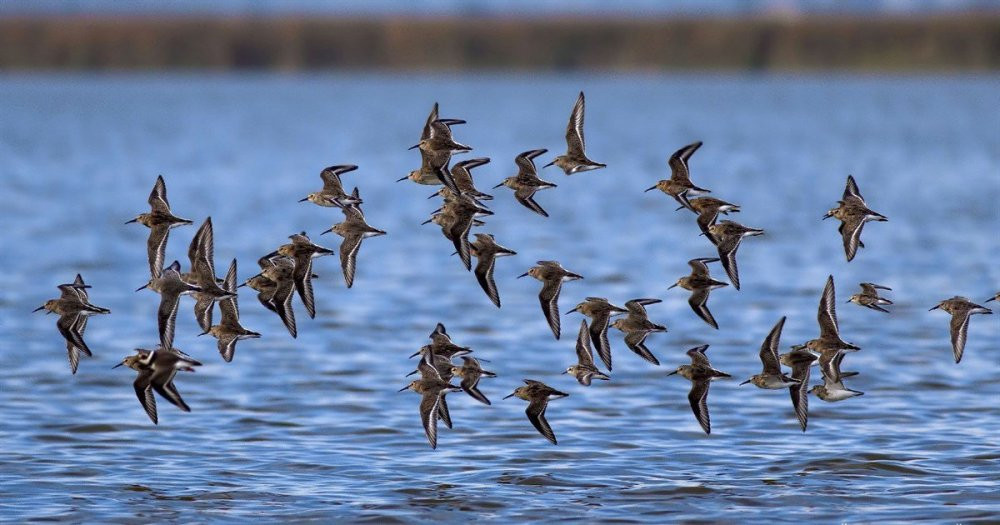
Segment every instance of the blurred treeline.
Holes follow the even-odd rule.
[[[795,70],[834,69],[878,71],[1000,70],[1000,13],[951,15],[891,17],[719,18],[398,18],[269,17],[265,18],[199,17],[144,18],[130,17],[49,17],[0,19],[0,68],[95,70],[122,69],[413,69],[635,70],[696,69]]]

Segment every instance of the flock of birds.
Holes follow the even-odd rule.
[[[150,228],[147,246],[150,280],[143,286],[159,294],[158,323],[159,347],[138,350],[118,363],[136,371],[135,394],[151,420],[158,423],[155,393],[185,411],[191,411],[173,384],[178,371],[193,371],[200,363],[172,345],[181,295],[193,296],[195,317],[203,332],[217,339],[219,353],[226,362],[233,361],[237,341],[261,336],[240,324],[237,290],[244,285],[256,291],[258,302],[278,316],[292,337],[298,336],[292,298],[297,294],[309,317],[315,317],[312,260],[335,252],[312,242],[305,232],[291,235],[288,242],[257,260],[261,271],[237,286],[237,262],[233,259],[223,280],[215,274],[213,225],[209,216],[189,244],[189,271],[184,273],[178,260],[164,267],[167,242],[172,228],[193,223],[172,214],[163,177],[158,177],[149,198],[150,211],[130,220]],[[430,197],[442,198],[442,206],[425,222],[439,225],[467,270],[472,270],[471,257],[477,257],[474,274],[489,300],[499,309],[502,301],[493,275],[497,258],[516,254],[487,233],[469,233],[493,213],[482,203],[494,197],[475,188],[472,170],[491,161],[477,157],[450,165],[452,155],[473,149],[454,140],[451,128],[465,121],[439,117],[435,102],[417,145],[422,165],[400,180],[442,187]],[[820,297],[818,313],[819,336],[780,355],[778,349],[785,316],[778,320],[760,347],[761,372],[743,382],[765,389],[788,389],[802,432],[807,429],[809,392],[831,403],[863,394],[844,385],[844,379],[857,374],[840,370],[845,355],[861,349],[841,338],[837,321],[834,280],[831,274]],[[645,191],[659,190],[696,215],[696,225],[717,250],[718,257],[691,259],[691,273],[673,284],[691,292],[689,303],[695,314],[715,329],[719,327],[707,305],[711,290],[726,286],[740,288],[737,253],[743,238],[762,235],[764,231],[718,217],[741,211],[738,205],[702,195],[710,191],[692,184],[688,161],[703,143],[696,142],[678,149],[668,160],[671,175]],[[497,377],[471,355],[472,349],[455,344],[440,322],[429,336],[431,341],[412,356],[422,358],[413,374],[421,375],[404,388],[422,395],[418,411],[430,446],[436,448],[438,419],[451,429],[452,422],[445,398],[449,392],[463,391],[482,404],[492,403],[478,388],[480,379]],[[613,367],[608,327],[622,331],[627,348],[653,365],[661,363],[644,344],[648,335],[668,329],[650,320],[645,308],[661,299],[635,298],[620,307],[601,297],[588,297],[570,311],[584,315],[576,341],[576,363],[564,370],[584,386],[611,377],[594,362],[593,347],[609,373]],[[342,237],[339,254],[346,287],[352,287],[362,240],[387,233],[366,223],[359,189],[347,193],[340,178],[358,167],[338,164],[320,172],[324,187],[299,201],[342,210],[345,219],[326,230]],[[111,312],[89,303],[88,286],[78,273],[73,283],[58,285],[61,295],[36,309],[58,314],[57,328],[66,341],[71,370],[75,375],[81,354],[93,355],[83,338],[89,316]],[[853,176],[848,176],[846,188],[838,205],[822,217],[838,219],[848,262],[865,246],[859,237],[866,222],[888,220],[868,207]],[[693,383],[688,398],[695,417],[706,434],[711,430],[707,398],[711,381],[732,376],[713,367],[703,345],[686,351],[691,361],[671,371]],[[529,276],[542,282],[539,298],[543,316],[556,339],[561,338],[559,299],[562,283],[584,278],[554,261],[539,261],[518,278]],[[516,156],[517,173],[493,187],[511,188],[518,203],[541,216],[549,216],[533,198],[538,191],[557,186],[539,178],[534,159],[546,153],[546,149],[533,149]],[[584,141],[584,94],[580,92],[566,128],[567,151],[550,162],[569,175],[607,167],[586,157]],[[553,445],[557,439],[545,416],[548,401],[568,395],[537,380],[527,379],[508,396],[527,400],[526,418]],[[957,296],[935,305],[951,315],[951,342],[956,363],[962,359],[971,315],[993,313],[989,309]],[[888,287],[861,282],[861,291],[851,296],[849,302],[885,313],[892,302],[879,294]],[[720,262],[730,282],[717,281],[710,274],[709,263]],[[811,366],[818,364],[823,381],[809,388]],[[221,319],[213,325],[213,309],[218,303]],[[1000,299],[1000,292],[986,301]]]

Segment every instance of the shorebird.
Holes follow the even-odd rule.
[[[879,296],[878,290],[891,290],[891,288],[873,283],[860,283],[862,293],[853,294],[850,298],[848,302],[857,304],[864,307],[887,313],[890,312],[880,305],[893,305],[892,301]]]
[[[813,353],[804,349],[799,349],[780,355],[780,363],[792,368],[791,378],[799,382],[788,385],[791,401],[802,431],[806,431],[808,420],[808,400],[810,369],[817,359]]]
[[[279,316],[288,331],[293,338],[298,337],[294,312],[292,305],[292,297],[295,291],[295,282],[293,277],[295,270],[295,261],[291,257],[275,255],[269,255],[257,260],[261,269],[261,273],[247,280],[242,286],[248,286],[258,292],[258,301],[264,306]]]
[[[172,349],[177,314],[181,295],[187,295],[203,290],[198,286],[187,282],[181,279],[179,262],[174,261],[169,267],[161,271],[146,284],[136,290],[137,291],[148,288],[161,295],[157,318],[161,346],[166,349]]]
[[[566,314],[578,312],[591,319],[590,328],[590,337],[597,349],[597,353],[608,369],[612,371],[612,361],[610,345],[607,334],[608,327],[611,316],[629,312],[626,309],[612,304],[605,298],[595,297],[587,297],[584,302],[580,303]]]
[[[739,385],[750,383],[759,388],[766,389],[781,389],[799,384],[800,380],[787,377],[782,371],[779,360],[778,349],[781,334],[786,318],[783,316],[772,329],[765,339],[760,348],[759,356],[762,363],[762,372],[751,377]]]
[[[702,232],[713,244],[717,244],[716,240],[712,237],[709,231],[709,227],[714,224],[719,214],[737,213],[741,211],[739,206],[713,197],[699,197],[689,201],[692,210],[698,214],[696,222]],[[674,210],[677,211],[685,209],[683,205]]]
[[[555,165],[562,169],[566,175],[603,168],[607,165],[593,161],[586,156],[584,134],[585,100],[584,93],[581,91],[571,113],[566,130],[566,136],[567,150],[566,154],[557,156],[553,161],[543,167]]]
[[[470,254],[478,259],[474,270],[474,274],[485,293],[499,309],[501,305],[499,294],[494,278],[494,270],[497,257],[517,255],[516,252],[498,244],[492,234],[476,233],[474,242],[470,243]]]
[[[466,193],[453,194],[445,199],[445,203],[437,213],[436,217],[432,217],[429,221],[439,224],[445,237],[452,241],[456,251],[467,270],[471,269],[471,250],[468,238],[469,232],[474,224],[477,217],[490,215],[494,213],[487,209],[483,205]]]
[[[47,301],[33,312],[44,310],[48,313],[54,313],[60,316],[56,324],[57,328],[66,341],[68,355],[73,375],[77,371],[80,351],[89,357],[93,354],[83,339],[83,335],[89,315],[110,313],[109,309],[96,306],[90,303],[86,290],[89,286],[84,283],[82,278],[78,273],[73,284],[64,284],[57,286],[61,293],[60,298]]]
[[[250,338],[259,338],[261,334],[248,330],[241,325],[239,319],[239,312],[236,291],[237,260],[233,259],[223,282],[223,289],[231,294],[231,296],[220,300],[219,305],[221,319],[219,324],[211,326],[201,335],[210,334],[218,340],[218,347],[220,354],[226,362],[231,362],[234,356],[237,341]]]
[[[863,395],[863,392],[849,389],[844,386],[843,381],[844,376],[840,370],[841,363],[845,355],[842,351],[837,351],[834,355],[833,359],[825,363],[821,362],[821,368],[823,376],[823,384],[814,386],[808,391],[821,399],[828,402],[837,402],[854,397]]]
[[[537,265],[531,268],[526,272],[518,276],[518,278],[530,276],[542,282],[543,286],[539,294],[539,299],[543,313],[556,339],[560,339],[560,322],[558,304],[559,295],[563,281],[583,279],[581,275],[571,272],[562,267],[557,261],[537,261]]]
[[[709,190],[695,186],[691,181],[688,165],[688,160],[703,143],[699,141],[683,147],[675,152],[669,159],[668,164],[671,170],[671,178],[661,180],[655,185],[645,190],[646,192],[657,189],[672,197],[685,208],[695,211],[687,197],[710,192]]]
[[[545,416],[546,408],[551,398],[561,398],[570,395],[554,389],[543,383],[535,380],[524,379],[525,385],[515,389],[513,393],[504,398],[516,397],[529,402],[526,412],[527,418],[540,433],[553,444],[557,444],[556,437]]]
[[[711,381],[732,376],[712,367],[705,352],[710,345],[703,345],[690,349],[686,353],[691,359],[691,365],[681,365],[667,376],[678,374],[692,382],[692,387],[689,393],[688,397],[693,413],[706,434],[710,434],[711,430],[710,419],[707,401],[707,397]]]
[[[293,276],[295,287],[310,317],[315,319],[315,307],[313,289],[311,282],[312,272],[312,260],[318,257],[333,254],[333,251],[312,243],[304,231],[289,236],[292,242],[285,244],[278,248],[277,254],[291,257],[295,262]]]
[[[841,221],[839,231],[842,236],[846,256],[848,261],[853,260],[860,245],[863,249],[864,245],[860,240],[860,236],[865,223],[871,221],[883,222],[888,220],[885,216],[869,209],[860,192],[853,176],[849,174],[842,200],[838,201],[838,207],[830,210],[824,215],[823,219],[833,217]]]
[[[718,329],[718,325],[706,304],[711,290],[729,285],[711,278],[707,263],[719,261],[719,258],[698,258],[687,261],[693,270],[689,276],[682,277],[669,287],[668,290],[678,286],[692,292],[688,302],[694,312],[713,328]]]
[[[536,149],[523,152],[515,158],[515,163],[518,167],[518,173],[514,176],[505,178],[501,183],[493,187],[494,189],[505,186],[514,190],[515,199],[525,207],[547,218],[547,213],[538,203],[534,201],[533,196],[537,191],[558,186],[558,185],[539,179],[533,159],[545,153],[547,149]]]
[[[625,333],[625,342],[629,349],[650,363],[659,366],[659,362],[644,344],[645,339],[651,333],[668,331],[665,326],[653,323],[648,318],[645,306],[662,302],[660,299],[631,299],[624,304],[628,312],[627,316],[616,320],[610,325]]]
[[[320,234],[332,232],[343,237],[340,249],[340,257],[342,269],[347,287],[351,288],[353,284],[356,268],[357,255],[363,239],[387,234],[386,232],[370,226],[366,221],[364,215],[358,205],[342,207],[342,211],[346,220],[333,226]]]
[[[610,380],[611,378],[602,372],[595,366],[591,346],[591,337],[586,320],[581,320],[581,324],[576,343],[577,364],[568,367],[563,373],[573,375],[581,385],[590,386],[592,379]]]
[[[152,212],[140,214],[125,224],[138,222],[150,228],[150,234],[147,241],[147,252],[151,278],[157,278],[164,264],[165,251],[170,229],[177,226],[192,224],[192,221],[174,216],[171,212],[164,180],[161,174],[156,181],[148,199]]]
[[[196,320],[203,331],[207,331],[212,325],[212,313],[213,305],[219,300],[230,296],[230,293],[220,287],[215,273],[214,260],[214,235],[212,222],[209,216],[198,230],[189,247],[188,254],[191,266],[191,272],[180,275],[183,280],[197,286],[202,289],[192,294],[195,300],[194,311]]]
[[[993,314],[992,310],[972,302],[964,297],[956,296],[941,302],[929,310],[941,309],[952,315],[950,327],[951,340],[956,364],[959,363],[962,357],[967,338],[970,317],[974,314]]]
[[[496,377],[495,373],[482,369],[480,362],[476,359],[471,357],[462,357],[463,362],[462,366],[451,366],[451,375],[461,378],[461,389],[474,399],[484,404],[489,405],[491,404],[490,400],[478,389],[478,384],[481,377]]]
[[[472,169],[489,163],[490,159],[486,157],[481,157],[462,161],[455,164],[451,169],[451,175],[459,192],[468,195],[478,200],[492,200],[493,196],[480,191],[475,187],[473,178],[471,172]],[[438,196],[443,197],[455,196],[457,194],[446,186],[431,195],[428,199]]]
[[[461,388],[453,385],[442,379],[437,370],[426,363],[422,362],[417,366],[422,375],[421,379],[413,381],[399,391],[411,390],[422,395],[419,410],[426,436],[432,449],[436,449],[437,443],[437,420],[440,418],[445,420],[447,425],[451,427],[449,416],[441,414],[441,406],[447,393],[461,390]]]
[[[178,371],[195,372],[194,366],[202,366],[199,362],[176,350],[165,350],[161,348],[156,350],[136,349],[137,354],[125,357],[115,368],[124,365],[138,372],[138,376],[134,383],[135,392],[140,403],[153,423],[158,425],[158,418],[155,398],[153,391],[185,412],[191,412],[190,408],[183,400],[173,382],[175,376]]]
[[[720,259],[727,274],[736,290],[740,290],[740,285],[736,257],[737,251],[743,238],[749,236],[758,236],[763,234],[764,230],[745,226],[732,221],[725,220],[708,227],[710,240],[716,243]]]
[[[308,201],[323,207],[342,207],[350,205],[355,205],[363,203],[359,196],[347,194],[344,190],[340,175],[359,169],[357,165],[336,165],[325,168],[321,171],[320,176],[324,183],[323,188],[319,191],[310,193],[304,198],[299,200],[299,202],[304,202]]]
[[[441,355],[450,359],[456,357],[472,353],[468,347],[463,347],[455,344],[448,334],[444,325],[440,321],[429,335],[431,342],[430,346],[435,355]]]
[[[839,351],[857,351],[861,349],[850,343],[843,341],[840,337],[835,305],[836,303],[834,282],[831,274],[827,280],[818,307],[817,319],[820,331],[819,337],[800,345],[792,346],[793,351],[807,349],[820,355],[819,361],[820,367],[826,367]]]

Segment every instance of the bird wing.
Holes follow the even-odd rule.
[[[851,215],[841,223],[838,231],[841,233],[846,256],[848,261],[852,261],[857,252],[859,245],[861,246],[860,237],[865,221],[863,216],[857,215]]]
[[[539,298],[543,313],[556,339],[560,338],[560,329],[561,325],[559,313],[558,301],[562,283],[561,278],[545,281],[539,294]]]
[[[806,430],[808,419],[808,397],[810,370],[812,360],[804,360],[793,364],[791,377],[800,381],[800,383],[791,385],[789,389],[791,400],[802,431]]]
[[[703,380],[699,381],[694,381],[688,396],[689,402],[693,412],[700,425],[706,434],[710,434],[711,430],[710,419],[707,401],[707,397],[710,384],[710,380]]]
[[[169,225],[157,225],[150,228],[150,233],[147,242],[147,253],[152,278],[156,278],[160,276],[164,265],[165,251],[166,246],[169,235]]]
[[[167,192],[163,176],[159,175],[149,196],[148,201],[153,212],[170,214],[170,206],[167,197]]]
[[[591,321],[590,326],[590,336],[597,350],[598,355],[602,360],[609,370],[612,370],[612,359],[610,345],[607,333],[608,325],[610,317],[610,311],[605,311],[596,314]]]
[[[671,178],[675,180],[686,181],[690,182],[690,176],[688,166],[688,160],[702,144],[701,140],[683,147],[675,152],[669,159],[668,164],[671,169]]]
[[[737,234],[715,239],[718,242],[717,247],[721,262],[733,286],[739,291],[740,288],[738,269],[736,257],[738,248],[742,240],[742,236]]]
[[[702,345],[688,350],[686,353],[691,359],[693,365],[707,368],[711,368],[710,362],[705,352],[709,345]]]
[[[436,449],[437,441],[437,430],[438,408],[441,398],[438,391],[430,391],[423,393],[419,409],[423,426],[429,443],[433,449]]]
[[[584,134],[584,118],[585,102],[584,93],[581,91],[571,113],[566,131],[567,152],[569,156],[580,157],[584,156],[585,145]]]
[[[548,401],[547,397],[539,397],[531,400],[526,410],[527,417],[534,427],[547,439],[554,444],[558,444],[555,435],[545,416],[545,412],[547,407]]]
[[[819,303],[817,318],[820,330],[820,338],[825,339],[839,339],[839,330],[836,311],[835,296],[835,287],[832,275],[830,275],[827,281]]]
[[[583,366],[593,367],[594,365],[593,355],[591,345],[591,337],[586,320],[582,320],[581,323],[576,344],[576,351],[578,363]]]
[[[293,338],[297,337],[297,331],[295,317],[292,302],[292,297],[294,293],[294,285],[292,281],[287,279],[275,284],[276,286],[270,301],[275,311],[279,316]]]
[[[775,325],[762,343],[759,355],[763,366],[763,372],[766,374],[782,374],[778,354],[778,348],[781,334],[786,318],[783,316]]]
[[[953,314],[950,325],[951,340],[956,363],[960,362],[963,355],[966,342],[969,323],[971,315],[971,310],[965,310],[960,312]]]
[[[152,376],[152,370],[142,370],[134,382],[134,390],[141,405],[144,409],[150,419],[154,424],[158,424],[158,418],[155,398],[150,384],[150,380]]]
[[[720,260],[716,258],[700,258],[688,261],[689,266],[692,268],[691,276],[706,279],[710,277],[709,269],[706,263]]]
[[[84,341],[77,322],[79,318],[85,316],[80,313],[73,313],[60,316],[56,324],[58,330],[68,343],[83,351],[88,355],[91,355],[91,352]]]
[[[846,186],[843,195],[842,199],[845,203],[858,204],[862,206],[866,206],[865,201],[860,192],[856,182],[852,175],[848,175]]]
[[[474,272],[482,288],[494,304],[499,308],[501,305],[498,291],[494,277],[494,271],[496,260],[495,253],[488,255],[483,255],[479,257]]]
[[[174,338],[176,320],[179,304],[180,296],[175,293],[163,292],[161,296],[160,304],[157,315],[159,332],[161,343],[164,350],[172,349],[172,345]]]
[[[533,198],[533,196],[537,190],[536,187],[530,186],[521,186],[516,189],[514,193],[516,200],[525,207],[545,217],[549,217],[547,213]]]
[[[624,339],[627,346],[635,353],[647,361],[655,365],[659,366],[659,361],[644,344],[644,342],[649,333],[648,331],[642,330],[627,333]]]
[[[312,269],[312,261],[311,256],[307,255],[297,259],[294,267],[293,276],[295,287],[309,316],[315,319],[315,304],[313,288],[311,283]]]
[[[362,234],[346,236],[341,244],[340,253],[341,264],[345,280],[346,285],[349,289],[353,284],[356,268],[356,259],[362,240]]]
[[[714,328],[718,329],[718,325],[712,314],[707,306],[707,302],[710,292],[708,288],[701,288],[692,292],[688,302],[694,312],[704,321]]]

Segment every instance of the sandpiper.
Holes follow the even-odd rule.
[[[201,287],[182,280],[180,272],[180,265],[178,261],[174,261],[169,267],[161,271],[146,284],[136,290],[137,291],[148,288],[160,294],[161,298],[157,316],[161,346],[166,349],[172,348],[176,320],[179,304],[180,296],[202,291]]]
[[[558,186],[550,182],[542,180],[538,177],[536,168],[533,159],[545,153],[547,149],[536,149],[523,152],[515,158],[515,163],[518,167],[518,173],[514,176],[506,178],[493,188],[505,186],[514,190],[515,199],[525,207],[543,216],[548,217],[547,213],[538,203],[534,201],[533,196],[537,191]]]
[[[359,197],[345,193],[340,175],[359,169],[357,165],[336,165],[325,168],[321,171],[320,176],[324,184],[322,190],[308,194],[305,198],[299,200],[299,202],[304,202],[308,201],[323,207],[341,207],[359,204],[363,202]]]
[[[562,267],[557,261],[537,261],[537,265],[531,268],[526,272],[518,276],[518,278],[530,276],[544,283],[539,295],[539,299],[543,313],[556,339],[560,339],[560,322],[558,301],[563,281],[583,279],[581,275],[571,272]]]
[[[950,326],[951,340],[956,364],[961,361],[967,338],[970,317],[974,314],[993,314],[992,310],[972,302],[964,297],[956,296],[941,302],[929,310],[941,309],[952,315]]]
[[[359,207],[355,205],[341,208],[346,218],[343,222],[334,225],[320,235],[330,232],[336,233],[344,238],[340,247],[340,256],[342,269],[347,287],[351,288],[353,284],[356,268],[357,255],[363,239],[387,234],[386,232],[370,226],[366,221],[364,215]]]
[[[164,180],[161,174],[156,181],[148,199],[152,212],[140,214],[125,224],[138,222],[150,228],[150,234],[147,241],[147,252],[151,277],[157,278],[164,264],[165,251],[170,229],[177,226],[192,224],[192,221],[174,216],[171,212]]]
[[[671,172],[671,178],[661,180],[655,185],[645,190],[646,192],[658,189],[666,194],[671,196],[687,209],[695,211],[689,201],[687,197],[710,192],[710,190],[698,187],[691,183],[688,161],[696,150],[701,147],[703,142],[699,141],[683,147],[674,153],[670,158],[668,162]]]
[[[577,364],[568,367],[563,373],[573,375],[581,385],[590,386],[592,379],[610,380],[610,377],[603,373],[595,366],[591,346],[591,337],[586,320],[581,320],[581,324],[576,343]]]
[[[483,369],[478,359],[467,357],[462,357],[463,362],[462,366],[452,366],[451,371],[452,375],[461,379],[461,389],[474,399],[484,404],[489,405],[491,404],[490,400],[478,389],[478,384],[481,377],[496,377],[495,373]]]
[[[584,134],[585,100],[584,93],[581,91],[571,113],[566,130],[566,136],[567,150],[566,154],[557,156],[554,160],[543,167],[555,165],[562,169],[566,175],[603,168],[607,165],[593,161],[586,156]]]
[[[436,152],[440,151],[463,152],[471,151],[472,147],[456,142],[453,137],[451,129],[453,125],[465,124],[466,121],[459,119],[443,119],[439,118],[429,122],[429,129],[426,125],[420,141],[409,149],[419,149],[425,151]]]
[[[134,383],[135,392],[140,403],[153,423],[158,424],[157,409],[153,391],[185,412],[191,411],[177,390],[173,382],[175,376],[178,371],[195,372],[194,366],[202,366],[199,362],[193,359],[177,350],[165,350],[161,348],[156,350],[136,349],[137,354],[125,357],[115,368],[124,365],[138,372],[138,376]]]
[[[462,161],[455,164],[451,169],[451,175],[459,192],[469,195],[475,199],[480,200],[492,200],[494,196],[480,191],[475,186],[471,171],[472,169],[489,163],[490,159],[486,157],[481,157]],[[446,186],[431,195],[428,199],[438,196],[443,197],[453,196],[457,194]]]
[[[819,362],[821,367],[832,361],[838,352],[847,351],[857,351],[861,348],[840,339],[839,329],[835,306],[836,302],[834,281],[832,275],[829,275],[820,299],[817,316],[820,333],[819,337],[800,345],[792,346],[793,350],[807,349],[820,355]]]
[[[860,245],[863,249],[864,245],[860,240],[860,236],[865,223],[871,221],[878,221],[883,222],[888,220],[885,216],[869,209],[860,192],[853,176],[849,174],[842,200],[838,201],[838,207],[830,210],[824,215],[823,219],[833,217],[841,221],[839,231],[842,236],[846,256],[848,261],[853,260]]]
[[[441,355],[450,359],[456,357],[472,353],[469,348],[455,344],[447,332],[444,324],[439,322],[429,336],[431,340],[431,348],[435,355]]]
[[[649,320],[645,306],[662,302],[660,299],[631,299],[624,304],[629,314],[616,320],[610,325],[625,333],[625,342],[629,349],[650,363],[659,366],[659,361],[644,344],[645,339],[650,333],[667,331],[666,326],[653,323]]]
[[[540,433],[553,444],[557,444],[556,437],[545,417],[546,408],[551,398],[567,397],[569,394],[558,391],[539,381],[528,379],[524,379],[525,385],[515,389],[513,393],[504,398],[516,397],[520,399],[530,401],[526,411],[527,418]]]
[[[629,312],[626,309],[612,304],[605,298],[597,297],[587,297],[584,302],[580,303],[566,314],[578,312],[591,319],[590,328],[590,337],[597,349],[597,352],[609,371],[612,370],[612,361],[610,345],[607,334],[608,327],[611,316]]]
[[[737,251],[743,238],[749,236],[758,236],[763,234],[764,230],[745,226],[732,221],[725,220],[708,226],[709,234],[705,234],[716,243],[720,259],[727,274],[736,290],[740,290],[740,285],[736,257]]]
[[[711,430],[710,419],[707,401],[707,397],[711,381],[722,378],[728,378],[732,375],[720,371],[712,367],[705,352],[710,345],[704,345],[689,349],[686,353],[691,359],[691,365],[681,365],[667,376],[678,374],[692,382],[692,387],[689,393],[688,397],[693,413],[706,434],[710,434]]]
[[[478,259],[474,272],[477,279],[483,290],[494,304],[500,309],[501,303],[498,290],[494,278],[494,270],[497,257],[517,255],[516,252],[498,244],[492,234],[476,233],[474,242],[470,243],[470,254]]]
[[[450,195],[445,199],[445,203],[436,217],[432,217],[430,221],[441,225],[444,236],[452,241],[456,251],[467,270],[471,270],[471,248],[468,239],[469,232],[474,224],[477,217],[490,215],[494,214],[468,194],[459,193]]]
[[[223,289],[233,295],[219,300],[219,306],[221,317],[219,325],[210,326],[206,333],[210,334],[218,340],[218,347],[220,354],[226,362],[231,362],[234,356],[237,341],[250,338],[259,338],[261,334],[248,330],[241,325],[239,319],[239,311],[236,292],[237,260],[233,259],[223,282]]]
[[[791,378],[799,382],[789,385],[791,401],[802,431],[806,431],[808,420],[808,400],[810,369],[817,359],[813,353],[804,349],[799,349],[780,355],[780,363],[792,368]]]
[[[739,206],[713,197],[701,197],[689,200],[690,207],[698,214],[696,222],[703,234],[706,235],[713,244],[717,244],[716,240],[712,237],[709,231],[709,227],[714,224],[719,214],[737,213],[741,211]],[[678,210],[686,209],[683,205],[676,209]]]
[[[694,312],[713,328],[718,329],[718,325],[706,304],[711,290],[729,285],[727,283],[715,280],[710,277],[707,263],[719,261],[719,258],[698,258],[687,261],[693,270],[689,276],[682,277],[667,289],[679,286],[692,292],[688,302]]]
[[[782,389],[801,383],[796,379],[790,378],[782,372],[779,360],[778,349],[781,334],[786,318],[783,316],[772,329],[765,339],[760,348],[759,356],[762,363],[762,372],[751,377],[739,385],[750,383],[759,388],[766,389]]]
[[[294,272],[295,268],[295,261],[291,257],[275,255],[269,255],[257,260],[261,269],[261,273],[247,280],[244,284],[259,292],[258,299],[261,304],[279,316],[288,331],[293,338],[297,338],[297,330],[292,300],[295,290]]]
[[[821,368],[823,375],[823,384],[813,386],[809,391],[821,399],[828,402],[837,402],[854,397],[863,395],[863,392],[849,389],[844,386],[843,381],[844,376],[840,371],[841,362],[846,354],[841,351],[837,351],[834,355],[833,359],[824,364],[821,360]]]
[[[73,284],[62,284],[57,287],[61,293],[60,298],[47,301],[33,312],[44,310],[48,313],[54,313],[60,316],[55,325],[67,343],[67,350],[72,372],[75,375],[78,365],[80,352],[92,357],[92,353],[83,339],[83,335],[89,315],[110,313],[109,309],[96,306],[90,303],[86,290],[87,286],[78,273],[76,279]]]
[[[399,391],[411,390],[422,395],[419,410],[426,436],[432,449],[436,449],[437,441],[437,422],[439,418],[445,419],[450,428],[450,417],[442,415],[440,409],[441,403],[448,392],[461,391],[460,387],[455,386],[442,379],[435,368],[422,361],[418,366],[422,375],[421,379],[414,381]]]
[[[848,302],[857,304],[864,307],[887,313],[890,312],[880,305],[893,305],[892,301],[879,296],[878,290],[891,290],[891,288],[873,283],[860,283],[862,293],[853,294],[850,298]]]
[[[334,253],[333,251],[312,243],[304,231],[289,236],[292,242],[280,246],[275,253],[293,258],[295,262],[293,276],[295,287],[310,317],[315,319],[315,307],[313,290],[311,282],[312,272],[312,259]]]
[[[194,308],[195,318],[203,331],[207,331],[212,325],[212,309],[216,301],[230,296],[230,293],[219,286],[214,267],[214,233],[211,219],[209,216],[198,230],[189,247],[188,254],[191,266],[191,272],[181,275],[182,279],[197,286],[202,289],[192,294],[196,301]]]

